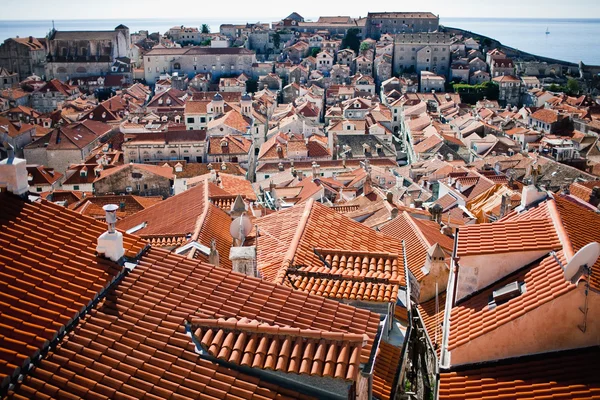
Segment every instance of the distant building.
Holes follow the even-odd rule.
[[[48,53],[47,73],[49,78],[55,78],[63,80],[67,80],[75,77],[95,75],[104,75],[111,72],[111,68],[116,59],[128,57],[131,45],[129,28],[123,25],[119,25],[112,31],[52,31],[47,41]]]
[[[253,63],[256,63],[255,52],[242,48],[221,48],[187,47],[185,48],[167,48],[153,49],[144,55],[145,80],[149,83],[155,82],[162,74],[170,74],[177,72],[192,77],[199,73],[211,73],[213,80],[224,76],[239,75],[243,73],[251,76]]]
[[[438,30],[439,26],[439,17],[429,12],[383,12],[377,13],[368,13],[366,24],[366,36],[370,38],[378,37],[382,34],[391,33],[393,34],[400,33],[434,32]]]
[[[12,72],[17,73],[20,81],[24,80],[30,76],[35,75],[40,77],[45,76],[46,56],[46,49],[43,43],[45,39],[38,39],[30,36],[26,38],[14,38],[6,39],[0,47],[0,66]]]
[[[491,79],[499,85],[499,97],[498,99],[501,105],[518,105],[520,101],[521,84],[522,84],[521,80],[511,75],[506,75],[504,76],[495,77]]]
[[[17,73],[11,72],[6,69],[7,68],[1,67],[0,68],[0,89],[4,89],[11,88],[19,84],[19,78]]]
[[[422,93],[426,93],[433,90],[437,92],[445,92],[445,83],[446,81],[444,77],[435,74],[431,72],[423,71],[420,78],[420,88]]]
[[[187,162],[195,162],[202,163],[205,156],[206,131],[202,130],[184,130],[180,131],[171,131],[142,134],[122,144],[124,163],[134,162],[141,163],[183,160]]]
[[[31,95],[31,103],[33,108],[40,112],[50,112],[60,108],[65,101],[72,100],[78,97],[80,93],[79,89],[77,87],[66,84],[57,79],[53,79],[45,84],[45,85]]]
[[[451,56],[450,51],[451,37],[441,33],[428,33],[416,34],[399,34],[395,36],[394,45],[394,68],[396,73],[412,69],[416,72],[428,71],[445,76],[448,75]]]

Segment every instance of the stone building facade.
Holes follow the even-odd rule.
[[[205,158],[205,153],[206,131],[202,130],[185,130],[181,131],[174,131],[151,133],[139,135],[130,141],[124,142],[122,146],[125,163],[142,163],[168,161],[183,160],[187,162],[196,162],[201,163]]]
[[[402,12],[398,13],[392,12],[378,12],[374,13],[368,13],[366,24],[366,37],[373,38],[378,37],[383,34],[390,33],[392,34],[401,33],[433,32],[438,30],[439,26],[439,17],[429,12]]]
[[[172,194],[172,189],[175,180],[175,176],[172,168],[159,166],[140,164],[127,164],[117,167],[103,170],[93,184],[95,194],[99,195],[110,194],[128,194],[146,196],[160,196],[167,197]]]
[[[395,36],[394,45],[394,72],[399,73],[414,68],[415,72],[428,71],[444,76],[448,75],[451,57],[450,48],[452,41],[451,37],[442,33],[418,33],[414,34],[399,34]]]
[[[52,31],[47,41],[48,51],[47,76],[51,78],[66,80],[76,77],[103,75],[111,71],[111,67],[116,59],[128,57],[131,46],[129,28],[123,25],[119,25],[112,31]]]
[[[154,82],[162,75],[166,73],[172,74],[176,72],[192,77],[199,73],[211,73],[212,79],[218,79],[223,76],[237,76],[244,73],[250,76],[252,72],[252,64],[256,62],[255,52],[242,48],[221,48],[187,47],[185,48],[172,48],[154,49],[145,54],[144,58],[145,78],[148,83]]]
[[[10,71],[18,74],[20,80],[24,80],[28,77],[34,75],[41,77],[45,77],[46,55],[46,49],[42,41],[46,41],[31,37],[24,38],[14,38],[6,39],[0,47],[0,66]]]

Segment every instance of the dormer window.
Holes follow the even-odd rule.
[[[171,104],[171,99],[169,98],[166,99],[166,104],[169,105]]]
[[[159,99],[158,102],[159,105],[162,105],[163,103],[163,99]]]
[[[489,304],[489,308],[492,309],[499,305],[504,303],[526,292],[525,282],[514,281],[498,289],[493,291]]]

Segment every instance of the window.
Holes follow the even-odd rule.
[[[180,70],[181,68],[180,63],[175,63],[173,68],[176,70]]]
[[[73,190],[78,191],[79,189],[79,185],[74,185],[73,188]]]
[[[190,124],[194,123],[194,118],[192,117],[188,117],[187,119],[187,123]]]

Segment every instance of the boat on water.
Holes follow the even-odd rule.
[[[550,33],[549,28],[548,30],[548,26],[547,29],[545,33],[547,35],[551,34]]]

